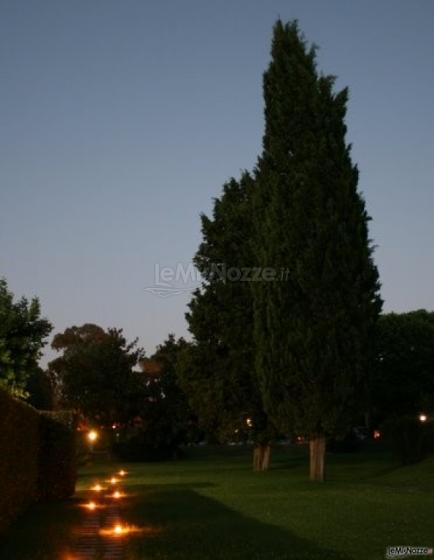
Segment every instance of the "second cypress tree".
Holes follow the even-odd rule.
[[[350,426],[365,374],[370,350],[372,330],[381,307],[378,274],[372,258],[372,248],[368,235],[368,217],[363,199],[358,190],[358,172],[350,157],[350,147],[345,141],[346,128],[344,120],[348,95],[347,89],[333,93],[334,77],[317,74],[314,48],[308,48],[295,22],[284,24],[279,20],[274,27],[271,63],[264,76],[265,126],[262,155],[258,161],[255,195],[255,226],[254,251],[259,265],[277,269],[275,281],[254,283],[256,368],[266,409],[281,430],[297,430],[310,440],[310,473],[313,480],[323,480],[326,438],[343,432]],[[289,271],[280,279],[280,269]]]

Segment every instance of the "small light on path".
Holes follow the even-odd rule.
[[[419,419],[419,421],[423,423],[427,421],[427,416],[424,414],[420,414]]]

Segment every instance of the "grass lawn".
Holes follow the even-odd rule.
[[[190,560],[223,559],[256,560],[312,559],[373,560],[384,558],[386,547],[399,544],[434,546],[434,457],[418,465],[401,468],[392,458],[381,452],[345,455],[331,455],[328,459],[328,483],[315,485],[307,480],[307,459],[302,449],[282,449],[274,454],[272,471],[258,474],[250,471],[250,451],[238,448],[222,450],[195,449],[190,458],[176,462],[126,465],[129,472],[124,488],[131,495],[124,500],[121,513],[126,522],[145,529],[142,533],[128,537],[125,543],[125,560]],[[120,466],[100,463],[84,469],[81,474],[76,498],[68,503],[36,506],[17,521],[0,546],[0,559],[11,560],[67,560],[66,552],[88,512],[77,507],[77,502],[87,497],[86,489],[97,479],[103,480]]]

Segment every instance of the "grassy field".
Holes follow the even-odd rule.
[[[275,453],[272,472],[254,474],[250,469],[250,454],[248,450],[233,448],[224,451],[200,449],[187,459],[175,462],[127,465],[129,475],[124,486],[129,495],[123,502],[122,517],[129,523],[143,528],[144,532],[127,538],[125,549],[125,560],[192,560],[221,559],[258,560],[311,559],[374,560],[384,558],[387,546],[400,544],[434,546],[434,459],[429,459],[418,465],[401,467],[383,452],[332,456],[328,458],[328,483],[312,484],[306,479],[307,461],[303,449],[282,449]],[[68,550],[86,513],[76,506],[87,496],[86,491],[96,479],[103,480],[119,466],[100,463],[84,469],[81,474],[76,498],[68,503],[35,506],[17,522],[0,546],[0,559],[11,560],[66,560]]]

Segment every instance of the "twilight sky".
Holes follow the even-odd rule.
[[[189,263],[200,241],[200,212],[208,212],[224,181],[254,164],[260,148],[263,125],[262,74],[269,61],[271,29],[276,18],[297,18],[307,38],[319,45],[319,67],[338,76],[337,86],[350,86],[348,136],[361,172],[360,185],[372,218],[371,235],[377,245],[376,260],[380,270],[386,310],[434,309],[434,103],[434,1],[393,0],[353,2],[345,0],[182,0],[0,0],[0,276],[5,276],[14,294],[40,297],[44,314],[54,323],[56,332],[74,324],[89,322],[124,328],[129,339],[138,336],[148,353],[171,332],[186,335],[184,314],[189,297],[187,292],[164,299],[144,290],[155,283],[154,267]]]

